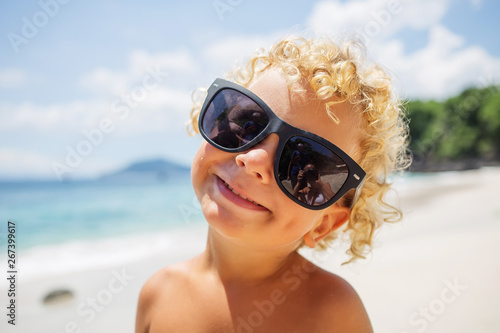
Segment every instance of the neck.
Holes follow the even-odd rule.
[[[272,278],[278,276],[292,265],[300,256],[297,254],[293,245],[270,249],[258,249],[239,243],[220,234],[211,228],[209,228],[207,247],[202,257],[207,268],[214,271],[220,278],[223,283],[241,283],[255,285]]]

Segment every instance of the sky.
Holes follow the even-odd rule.
[[[267,48],[282,37],[290,34],[321,33],[336,39],[355,37],[363,39],[367,46],[369,59],[382,65],[394,76],[398,94],[403,98],[443,100],[471,86],[480,87],[500,83],[500,44],[497,34],[499,30],[500,2],[495,0],[403,0],[305,1],[223,0],[189,1],[146,0],[142,1],[46,0],[2,0],[0,8],[0,180],[42,179],[59,180],[91,178],[123,167],[136,160],[164,158],[189,166],[200,141],[200,137],[189,138],[185,130],[191,108],[191,92],[199,87],[208,87],[216,77],[222,77],[234,64],[241,63],[258,48]]]

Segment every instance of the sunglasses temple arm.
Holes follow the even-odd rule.
[[[354,205],[357,201],[359,196],[360,195],[366,178],[364,178],[357,188],[356,187],[354,197],[351,203],[349,208],[352,209]]]

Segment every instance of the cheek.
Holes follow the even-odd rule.
[[[283,235],[295,237],[300,237],[304,235],[313,228],[320,217],[321,214],[316,211],[308,210],[304,208],[296,205],[295,203],[291,202],[292,203],[285,208],[284,206],[281,210],[283,213],[276,217],[283,222],[281,228]],[[290,201],[288,198],[286,200]]]
[[[193,179],[197,175],[199,168],[200,170],[200,165],[203,161],[205,153],[204,154],[205,149],[204,147],[205,143],[203,143],[199,148],[196,153],[193,159],[191,169],[191,178]]]
[[[228,154],[212,146],[206,142],[203,142],[196,153],[193,160],[191,168],[191,179],[193,188],[198,201],[202,204],[207,201],[210,201],[214,191],[214,187],[216,186],[213,171],[216,165],[222,162],[226,159]]]
[[[200,201],[200,193],[204,180],[208,176],[207,143],[205,142],[200,146],[193,159],[191,170],[191,179],[194,191]]]

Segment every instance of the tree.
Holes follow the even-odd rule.
[[[465,90],[460,94],[443,102],[431,101],[408,101],[407,106],[411,139],[410,148],[418,161],[446,162],[470,159],[474,158],[480,160],[500,160],[500,91],[494,86],[484,88],[470,88]]]

